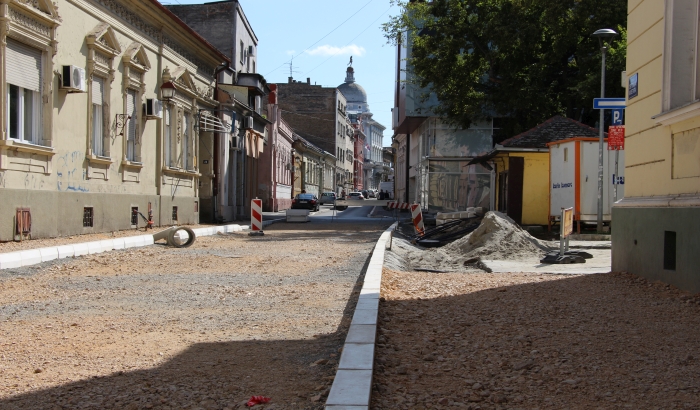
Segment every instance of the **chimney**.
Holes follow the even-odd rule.
[[[268,102],[271,104],[277,104],[277,84],[269,84],[270,92],[268,96]]]
[[[310,77],[307,77],[307,85],[310,85]]]
[[[293,81],[293,77],[288,77],[288,82],[290,85]]]

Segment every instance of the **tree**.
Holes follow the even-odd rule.
[[[625,92],[620,83],[620,72],[625,69],[627,0],[437,0],[430,2],[393,0],[402,7],[402,13],[384,25],[385,34],[391,43],[407,42],[412,48],[406,65],[412,82],[425,90],[423,100],[433,91],[440,103],[433,111],[455,125],[468,127],[474,120],[497,117],[502,128],[501,136],[508,137],[531,128],[556,114],[564,115],[594,126],[599,112],[593,109],[593,98],[600,96],[601,53],[597,39],[589,36],[599,28],[612,28],[622,34],[612,41],[608,54],[606,81],[606,96],[623,97]]]

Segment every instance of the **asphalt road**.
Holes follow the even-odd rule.
[[[368,222],[377,222],[377,218],[383,218],[388,220],[394,217],[394,213],[385,211],[380,207],[375,207],[372,203],[377,201],[374,198],[369,200],[357,201],[359,206],[352,206],[342,211],[338,210],[334,210],[332,206],[328,205],[322,205],[318,212],[310,212],[310,223],[329,222],[335,221],[359,223]],[[285,211],[274,213],[264,213],[263,220],[270,220],[274,219],[285,220]]]

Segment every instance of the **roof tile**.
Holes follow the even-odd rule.
[[[505,140],[499,144],[504,147],[521,148],[546,148],[548,143],[576,137],[599,137],[599,130],[570,118],[567,118],[557,115],[529,130]],[[607,132],[603,135],[607,138]]]

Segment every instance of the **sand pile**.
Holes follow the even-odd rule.
[[[533,237],[519,226],[509,217],[501,213],[492,211],[485,215],[480,226],[470,234],[447,245],[439,250],[450,259],[463,260],[477,258],[497,260],[507,260],[533,258],[538,258],[551,249],[545,243]]]

